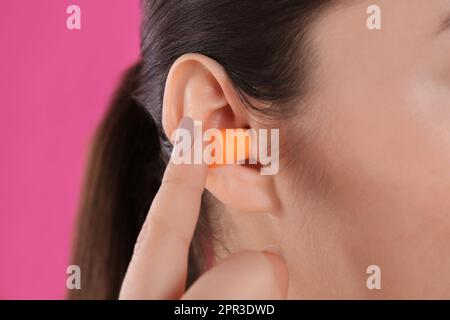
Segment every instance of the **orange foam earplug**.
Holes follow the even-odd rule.
[[[208,167],[213,168],[227,164],[227,155],[229,157],[233,156],[232,163],[235,164],[249,159],[250,155],[251,139],[251,135],[247,130],[243,129],[220,129],[221,134],[223,143],[221,147],[221,154],[217,155],[213,154],[213,158],[222,160],[220,161],[216,161]]]

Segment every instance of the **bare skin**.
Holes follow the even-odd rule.
[[[187,271],[187,260],[189,248],[197,221],[200,207],[201,197],[206,183],[207,165],[189,165],[185,164],[177,165],[170,161],[165,173],[162,185],[155,199],[136,243],[135,250],[126,275],[120,294],[120,299],[266,299],[282,299],[287,296],[288,276],[285,263],[278,255],[268,252],[248,251],[232,254],[206,273],[185,293],[185,287]]]
[[[283,122],[280,127],[289,141],[290,159],[282,159],[280,173],[272,177],[262,177],[248,168],[233,166],[212,170],[198,167],[187,170],[169,167],[178,183],[167,183],[152,207],[144,238],[126,277],[121,297],[126,298],[247,298],[356,298],[450,298],[450,96],[450,24],[443,23],[450,14],[450,0],[380,0],[376,3],[382,9],[382,30],[368,30],[366,9],[373,1],[347,1],[323,14],[310,34],[316,59],[307,111]],[[174,131],[183,115],[203,121],[207,127],[228,128],[257,128],[261,125],[245,112],[225,71],[214,61],[200,55],[185,55],[174,64],[166,85],[163,120],[167,135]],[[184,295],[188,241],[192,236],[198,214],[200,192],[204,186],[218,200],[214,215],[218,221],[224,246],[234,253],[230,256],[218,246],[216,250],[218,265],[209,271]],[[366,268],[378,264],[382,273],[382,290],[368,290]],[[273,254],[269,260],[260,250],[274,244],[282,249],[283,260]],[[295,143],[304,135],[310,138],[307,148]],[[267,279],[261,284],[245,272],[259,272],[258,279]],[[224,286],[224,297],[214,289],[218,282]],[[185,179],[190,173],[203,179]],[[287,280],[283,259],[289,272],[289,286]],[[174,192],[178,193],[177,202],[172,201]]]

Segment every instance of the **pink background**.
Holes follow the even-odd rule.
[[[73,224],[77,206],[83,169],[90,138],[104,111],[121,74],[138,57],[140,12],[139,0],[3,0],[0,13],[0,209],[0,299],[59,299],[64,297],[66,273]],[[81,7],[81,30],[67,30],[66,25],[66,7],[72,3]]]

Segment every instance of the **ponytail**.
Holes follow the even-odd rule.
[[[160,185],[165,166],[161,150],[161,145],[157,126],[148,112],[134,98],[134,93],[138,85],[141,63],[138,63],[128,70],[107,114],[98,129],[92,147],[82,193],[71,264],[78,265],[81,270],[81,290],[69,290],[67,296],[71,299],[115,299],[119,296],[120,287],[133,251],[135,241],[147,214],[151,203]]]

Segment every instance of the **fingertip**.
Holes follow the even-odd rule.
[[[280,291],[281,299],[286,299],[288,290],[289,282],[289,278],[288,269],[285,260],[279,255],[269,251],[263,251],[264,256],[269,260],[272,266],[278,286]]]
[[[173,143],[173,148],[167,166],[163,181],[168,180],[175,179],[178,181],[183,180],[191,182],[194,184],[200,184],[204,187],[207,171],[207,167],[203,161],[198,161],[199,155],[195,156],[196,153],[202,155],[203,148],[201,138],[198,133],[200,129],[198,128],[199,124],[189,116],[186,116],[181,119],[177,128],[172,134],[174,136],[171,140]]]

